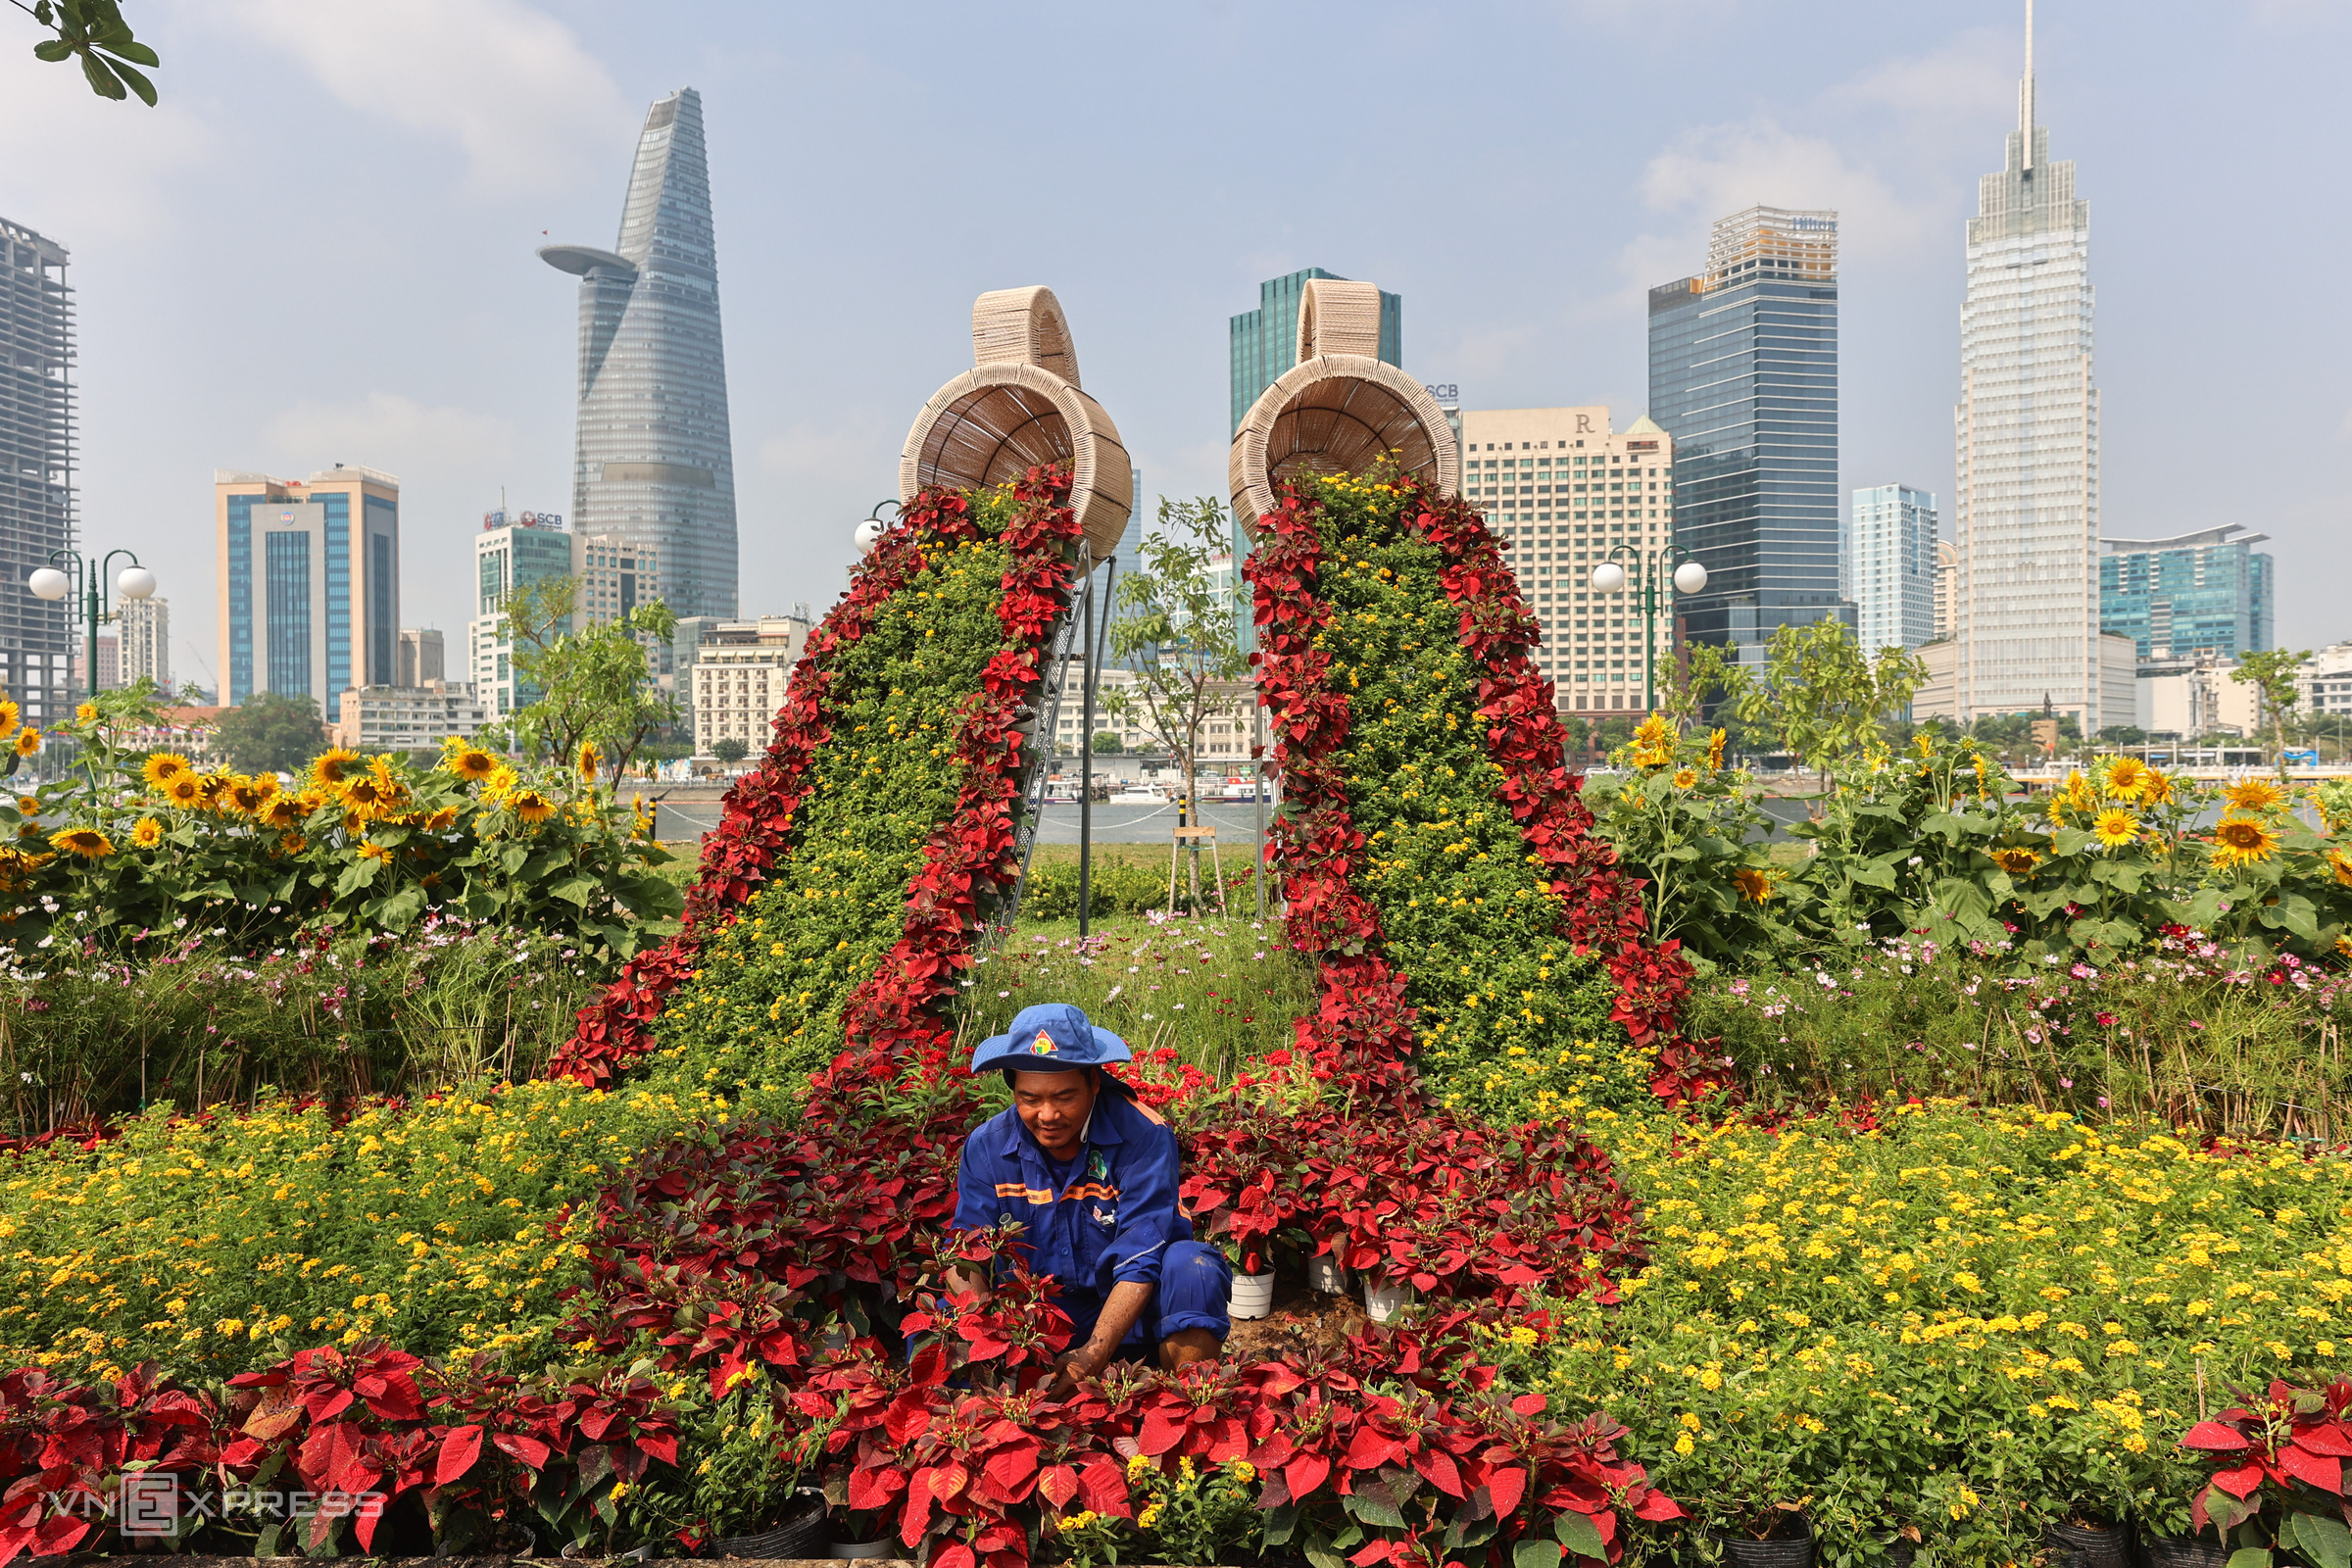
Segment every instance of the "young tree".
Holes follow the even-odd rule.
[[[2243,655],[2230,674],[2233,681],[2257,686],[2264,715],[2270,722],[2278,763],[2283,776],[2286,764],[2283,757],[2290,714],[2302,697],[2296,675],[2301,665],[2312,658],[2310,651],[2272,650]]]
[[[242,705],[224,712],[219,719],[217,741],[230,766],[245,772],[297,772],[323,749],[326,737],[317,705],[311,699],[265,691],[254,694]]]
[[[712,744],[711,756],[723,764],[730,766],[743,760],[749,751],[747,744],[740,738],[730,736],[719,739]]]
[[[37,24],[54,35],[34,45],[35,58],[54,64],[78,59],[87,84],[100,97],[121,101],[134,93],[150,108],[159,102],[155,86],[137,67],[157,68],[161,63],[152,48],[136,40],[114,0],[17,0],[18,8],[31,14]]]
[[[1091,747],[1093,752],[1098,755],[1115,755],[1123,750],[1123,739],[1120,733],[1115,731],[1102,730],[1095,733],[1092,738]]]
[[[1720,698],[1734,703],[1749,684],[1746,672],[1735,662],[1727,660],[1721,647],[1709,644],[1686,644],[1681,659],[1668,667],[1659,699],[1659,708],[1681,732],[1700,722],[1709,702]]]
[[[643,636],[665,643],[675,630],[675,615],[660,599],[641,605],[617,619],[573,631],[578,579],[564,577],[539,580],[515,592],[505,607],[504,625],[516,683],[532,690],[533,700],[506,721],[507,738],[517,750],[540,751],[564,763],[576,763],[584,746],[593,745],[615,787],[632,759],[656,732],[677,721],[676,702],[655,690]]]
[[[1157,530],[1143,541],[1139,568],[1122,577],[1107,633],[1112,657],[1133,664],[1137,678],[1102,694],[1111,718],[1145,733],[1147,745],[1164,746],[1180,770],[1198,822],[1198,766],[1203,731],[1211,717],[1255,700],[1244,683],[1250,667],[1238,640],[1238,573],[1220,582],[1217,561],[1231,550],[1230,524],[1223,505],[1212,497],[1181,502],[1161,499]]]
[[[1880,738],[1880,720],[1900,714],[1927,674],[1924,662],[1902,648],[1882,648],[1875,660],[1864,656],[1842,621],[1829,617],[1803,626],[1781,625],[1772,636],[1761,682],[1744,683],[1733,702],[1742,722],[1764,730],[1801,765],[1815,769],[1825,796],[1831,769]]]

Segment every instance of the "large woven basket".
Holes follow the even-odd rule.
[[[1051,289],[1034,286],[982,294],[973,311],[975,368],[941,387],[916,417],[901,457],[901,500],[909,501],[925,485],[993,486],[1040,465],[1065,461],[1073,466],[1072,503],[1096,560],[1113,552],[1133,509],[1132,462],[1107,412],[1080,387],[1079,368],[1065,319]]]
[[[1254,533],[1255,521],[1275,505],[1274,486],[1297,471],[1361,473],[1383,460],[1447,494],[1459,485],[1459,456],[1453,433],[1441,408],[1419,383],[1378,358],[1379,291],[1371,282],[1314,278],[1306,283],[1298,313],[1298,364],[1262,392],[1237,431],[1229,455],[1230,495],[1237,517]]]

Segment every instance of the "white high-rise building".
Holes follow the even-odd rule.
[[[1961,324],[1961,397],[1955,411],[1956,460],[1955,699],[1961,717],[2042,710],[2045,702],[2079,719],[2085,733],[2132,720],[2132,691],[2103,689],[2099,575],[2099,403],[2092,368],[2093,291],[2087,268],[2088,204],[2076,198],[2075,166],[2047,158],[2047,132],[2036,122],[2030,0],[2018,127],[2008,138],[2005,170],[1981,178],[1980,214],[1968,223],[1966,293]]]
[[[1839,558],[1839,596],[1856,605],[1856,644],[1867,656],[1888,647],[1911,649],[1931,641],[1936,634],[1937,503],[1936,495],[1898,484],[1854,490],[1848,519],[1841,530]]]
[[[121,646],[121,680],[126,685],[144,675],[152,679],[158,689],[168,694],[172,689],[169,657],[170,639],[169,600],[160,595],[144,600],[122,600],[115,607]]]

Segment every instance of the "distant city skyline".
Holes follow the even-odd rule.
[[[689,81],[701,91],[727,257],[725,326],[745,612],[841,588],[852,523],[884,494],[913,410],[966,360],[956,344],[974,293],[1014,282],[1050,282],[1087,326],[1088,371],[1158,492],[1222,495],[1231,369],[1212,326],[1255,300],[1257,282],[1309,263],[1379,281],[1413,305],[1404,368],[1484,409],[1606,403],[1623,423],[1645,407],[1644,287],[1694,269],[1712,220],[1754,203],[1840,212],[1840,492],[1896,477],[1951,500],[1962,225],[1996,137],[2015,124],[2021,6],[1897,10],[1833,1],[1798,27],[1753,1],[1687,13],[1526,12],[1504,49],[1430,8],[1371,0],[1339,36],[1298,16],[1190,10],[1121,14],[1053,46],[1073,65],[1110,50],[1121,70],[1074,75],[1069,108],[1101,131],[1064,155],[1085,189],[1143,193],[1092,227],[1051,203],[1029,210],[985,181],[944,178],[907,193],[930,149],[1009,162],[1027,138],[962,111],[963,84],[1033,68],[1034,44],[954,13],[910,30],[854,12],[792,17],[714,0],[705,28],[664,28],[630,11],[497,0],[458,49],[414,8],[305,8],[272,24],[254,9],[158,0],[149,28],[168,62],[161,109],[98,102],[70,72],[0,57],[0,122],[51,154],[13,166],[0,214],[71,248],[77,320],[78,515],[96,543],[135,548],[172,597],[174,675],[218,684],[207,478],[216,466],[298,475],[338,458],[402,474],[409,620],[461,631],[471,596],[456,562],[498,492],[570,513],[578,314],[531,251],[561,239],[612,246],[618,187],[652,99]],[[2351,323],[2323,310],[2292,332],[2247,332],[2225,312],[2177,309],[2212,289],[2210,260],[2175,243],[2183,192],[2222,189],[2262,220],[2232,229],[2238,274],[2289,277],[2339,247],[2352,216],[2312,197],[2352,13],[2310,5],[2139,12],[2044,0],[2034,45],[2054,133],[2097,199],[2101,503],[2107,532],[2160,538],[2228,518],[2267,531],[2282,567],[2277,635],[2299,648],[2343,640],[2340,611],[2309,586],[2352,576]],[[1320,117],[1308,94],[1265,94],[1233,65],[1306,51],[1369,95],[1452,105],[1442,134],[1400,141],[1346,201],[1306,201],[1261,167],[1269,139],[1304,140]],[[2254,408],[2274,431],[2259,499],[2218,466],[2178,461],[2180,421]],[[1130,109],[1140,93],[1202,109],[1184,136]],[[300,135],[272,132],[245,100],[260,73]],[[292,204],[314,221],[299,244],[262,237]],[[1592,67],[1577,94],[1552,91],[1563,52]],[[1530,181],[1558,178],[1575,192],[1529,201]]]

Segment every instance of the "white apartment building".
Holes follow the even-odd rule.
[[[792,666],[800,656],[811,627],[808,620],[796,616],[771,616],[753,621],[720,621],[697,650],[695,662],[689,671],[695,755],[710,756],[718,741],[740,740],[752,756],[763,751],[769,743],[774,714],[784,702]]]
[[[2335,716],[2352,714],[2352,642],[2334,644],[2319,651],[2298,669],[2301,708],[2307,714]]]
[[[1505,558],[1544,629],[1535,659],[1553,684],[1561,712],[1631,712],[1644,710],[1642,570],[1655,573],[1657,612],[1647,652],[1661,685],[1674,659],[1672,570],[1673,441],[1645,416],[1622,433],[1614,432],[1606,406],[1530,410],[1461,411],[1462,493],[1505,545]],[[1589,580],[1594,566],[1611,559],[1627,567],[1628,584],[1612,595],[1595,591]]]
[[[1933,640],[1936,632],[1937,584],[1936,496],[1907,486],[1886,485],[1853,490],[1849,516],[1839,531],[1839,595],[1856,606],[1856,644],[1867,656],[1886,647],[1913,649]]]
[[[517,590],[549,577],[569,576],[577,583],[572,630],[608,623],[661,595],[660,562],[654,548],[634,544],[615,534],[578,535],[564,531],[561,515],[507,512],[486,514],[482,531],[475,536],[476,615],[468,622],[466,666],[494,721],[529,705],[537,695],[513,674],[513,652],[504,633],[504,612],[508,599]],[[651,666],[659,676],[669,669],[669,648],[645,637]]]
[[[168,600],[159,595],[145,600],[122,600],[117,604],[116,612],[120,648],[119,664],[121,678],[126,686],[143,675],[152,679],[159,691],[169,692],[172,685],[170,662],[170,620]]]
[[[1254,688],[1245,681],[1215,693],[1200,735],[1200,759],[1202,765],[1247,764],[1251,759]],[[1117,734],[1123,753],[1162,750],[1166,739],[1152,727],[1139,703],[1122,717],[1113,717],[1109,697],[1115,693],[1133,693],[1139,677],[1135,670],[1110,665],[1098,671],[1097,697],[1092,734]],[[1083,724],[1082,665],[1075,660],[1065,663],[1060,710],[1056,716],[1054,753],[1069,757],[1091,750],[1091,738]]]
[[[450,737],[470,738],[489,721],[484,704],[470,683],[432,680],[419,686],[374,686],[347,689],[340,694],[340,716],[331,729],[331,744],[366,753],[428,751]]]

